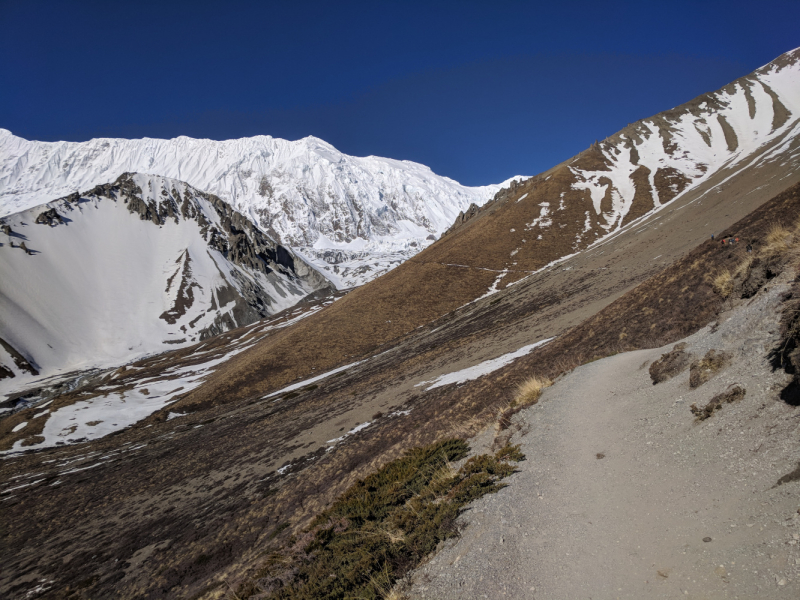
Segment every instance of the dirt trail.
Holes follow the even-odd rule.
[[[779,285],[759,296],[747,307],[733,312],[713,333],[708,327],[687,339],[689,351],[698,357],[713,347],[733,353],[734,363],[708,383],[690,390],[688,369],[669,381],[653,386],[646,365],[671,348],[624,353],[578,368],[547,390],[539,404],[518,415],[521,429],[514,439],[528,457],[508,488],[477,503],[464,517],[466,526],[461,539],[447,546],[413,576],[410,598],[534,598],[538,599],[617,598],[800,598],[800,481],[774,487],[779,478],[795,469],[800,459],[800,410],[777,399],[787,375],[770,371],[765,358],[775,339]],[[727,404],[706,421],[696,422],[688,407],[694,402],[701,406],[735,383],[747,388],[747,396],[736,404]]]

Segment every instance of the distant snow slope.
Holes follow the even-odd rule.
[[[0,219],[0,388],[15,387],[34,376],[89,367],[120,364],[135,357],[184,346],[292,306],[311,292],[330,289],[329,282],[290,251],[275,243],[224,202],[174,179],[138,174],[124,174],[114,182]]]
[[[226,200],[278,242],[296,248],[327,273],[341,288],[365,282],[423,248],[450,226],[458,213],[473,203],[481,205],[493,197],[503,184],[469,188],[432,172],[428,167],[412,162],[376,157],[351,157],[314,136],[291,142],[266,136],[223,141],[201,140],[184,137],[167,140],[94,139],[84,143],[27,141],[0,128],[0,217],[98,184],[113,181],[124,172],[146,172],[177,179]]]

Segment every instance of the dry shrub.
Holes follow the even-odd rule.
[[[781,254],[789,250],[790,246],[790,241],[791,231],[781,224],[775,222],[771,227],[765,238],[765,245],[762,252],[767,255]]]
[[[755,258],[752,253],[748,253],[745,257],[736,267],[733,274],[733,277],[738,278],[744,280],[748,277],[752,268]]]
[[[504,431],[510,427],[512,423],[511,419],[522,407],[516,405],[512,406],[499,407],[495,425],[498,432]],[[496,443],[499,440],[495,440]]]
[[[679,343],[670,351],[664,354],[650,365],[649,369],[649,373],[654,385],[666,381],[682,372],[689,366],[691,359],[691,355],[685,352],[686,343]]]
[[[512,423],[511,419],[517,413],[524,409],[537,403],[543,391],[543,389],[552,385],[552,381],[546,378],[534,376],[525,380],[516,386],[515,396],[507,406],[501,406],[498,410],[496,421],[496,427],[498,431],[503,431],[509,428]],[[502,442],[499,437],[495,441],[495,445],[499,443],[504,444],[508,440],[504,438]]]
[[[721,271],[714,277],[712,282],[714,291],[724,299],[728,298],[731,294],[733,290],[733,276],[727,268]]]
[[[689,382],[691,388],[696,388],[702,385],[710,379],[719,371],[726,367],[731,362],[731,356],[727,353],[723,351],[718,352],[711,348],[702,359],[692,363],[690,367],[690,377]]]
[[[727,391],[713,397],[709,403],[705,407],[701,409],[694,403],[690,406],[690,410],[695,416],[698,421],[702,421],[708,419],[716,411],[722,408],[725,403],[733,403],[745,397],[746,392],[745,388],[737,385]]]
[[[537,403],[544,389],[553,384],[550,379],[534,376],[529,378],[517,385],[515,397],[511,404],[512,407],[525,407],[533,405]]]

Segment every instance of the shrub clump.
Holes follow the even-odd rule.
[[[723,299],[727,299],[732,294],[734,281],[732,275],[728,269],[722,269],[713,279],[713,288],[716,293],[720,295]]]
[[[765,238],[765,245],[762,252],[767,255],[782,254],[788,251],[793,244],[794,240],[792,236],[793,232],[782,224],[775,222],[771,227]]]
[[[669,352],[664,354],[657,360],[652,363],[649,368],[649,373],[654,385],[666,381],[684,371],[690,365],[691,355],[685,352],[686,343],[679,343]]]
[[[701,360],[693,362],[690,367],[690,377],[689,382],[691,388],[696,388],[705,383],[719,371],[728,365],[731,359],[730,355],[724,351],[718,352],[713,349],[708,351]]]
[[[541,396],[544,389],[552,385],[552,381],[546,378],[542,378],[534,376],[529,378],[517,385],[516,392],[514,399],[511,403],[512,408],[518,406],[524,408],[536,404]]]
[[[705,407],[700,408],[694,403],[690,406],[690,410],[695,416],[698,421],[702,421],[708,419],[716,411],[722,408],[724,404],[734,402],[740,400],[745,396],[746,392],[745,388],[739,386],[735,386],[729,390],[713,397]]]
[[[418,565],[442,541],[458,534],[456,520],[467,503],[506,486],[500,481],[516,471],[511,462],[525,459],[518,446],[506,446],[495,454],[472,457],[458,470],[451,463],[465,457],[470,449],[463,440],[449,439],[424,447],[416,448],[351,487],[302,534],[273,556],[257,578],[240,589],[237,594],[240,598],[301,599],[313,600],[355,598],[374,599],[387,597],[396,581]]]

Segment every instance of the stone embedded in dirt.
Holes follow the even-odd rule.
[[[774,487],[780,486],[782,484],[800,480],[800,463],[798,463],[798,466],[792,471],[779,478]],[[800,508],[797,512],[800,513]]]
[[[702,359],[691,364],[690,369],[690,378],[689,382],[691,388],[696,388],[710,380],[716,373],[726,367],[730,362],[731,356],[724,351],[718,352],[713,349],[708,351],[706,355]]]
[[[679,374],[688,367],[692,356],[685,352],[686,343],[679,343],[671,351],[663,355],[657,360],[652,363],[649,369],[650,376],[654,385],[665,381]]]
[[[723,404],[735,402],[745,397],[746,391],[742,386],[735,386],[727,391],[713,397],[709,403],[702,409],[693,403],[690,407],[691,412],[701,421],[707,419],[712,416],[713,412],[722,408]]]
[[[712,540],[712,538],[710,537],[704,537],[703,540],[703,542],[711,542]]]
[[[603,453],[597,453],[596,456],[597,459],[601,459],[605,458],[605,454]]]

